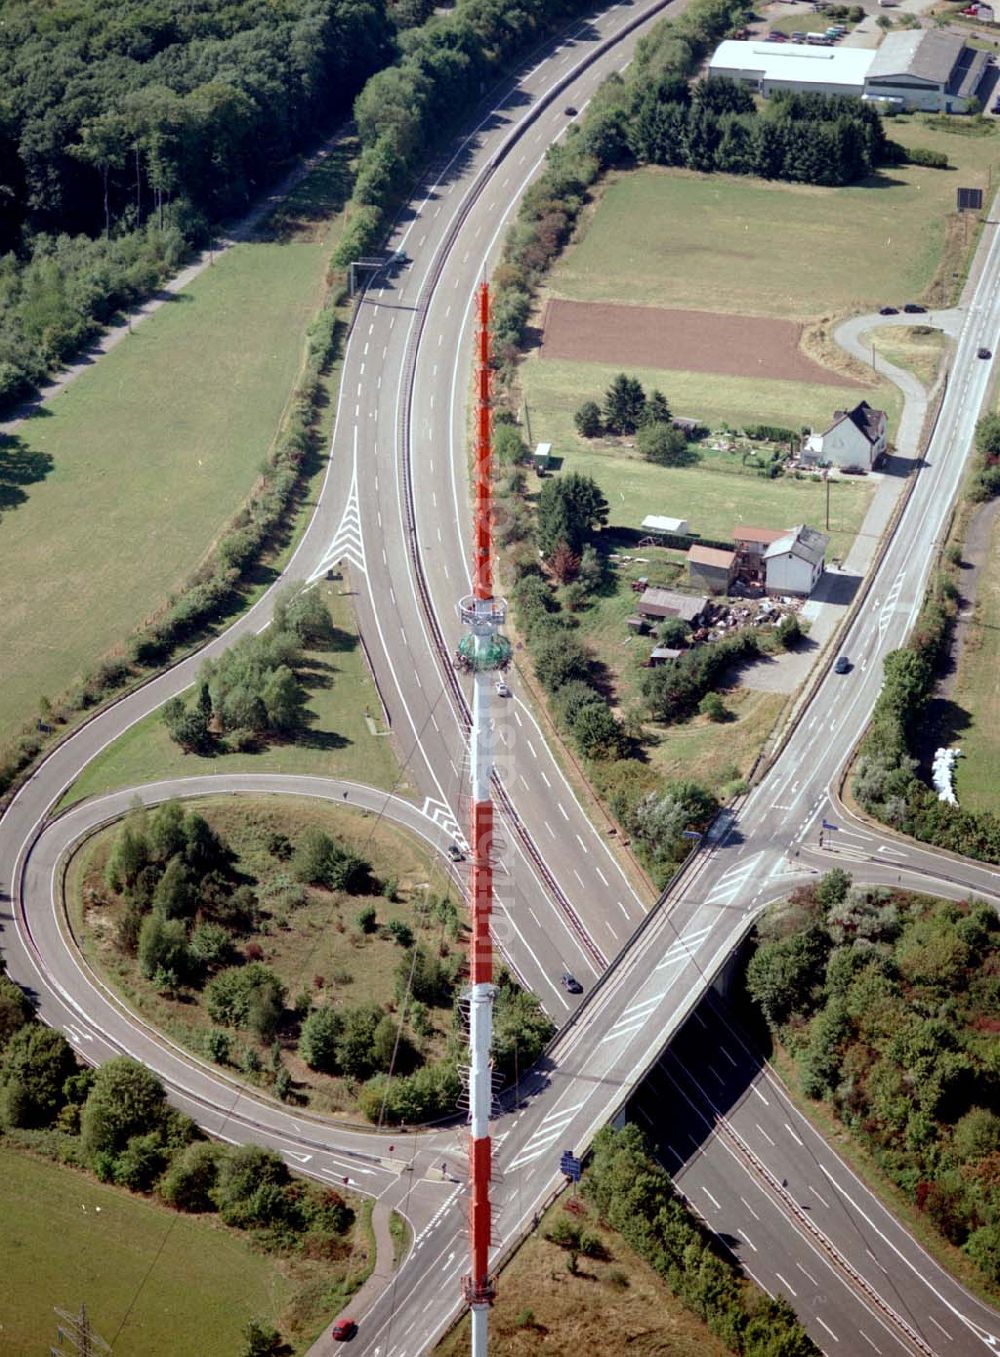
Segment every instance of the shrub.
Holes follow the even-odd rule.
[[[681,466],[691,460],[686,438],[683,432],[669,423],[657,422],[646,424],[639,430],[636,441],[638,449],[646,460],[662,466]]]
[[[574,417],[574,422],[578,433],[583,437],[590,439],[600,436],[603,431],[603,423],[600,408],[594,400],[587,400],[576,410]]]

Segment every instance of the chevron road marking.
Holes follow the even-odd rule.
[[[764,853],[761,852],[730,869],[723,876],[707,897],[706,904],[729,904],[738,896],[753,873]]]
[[[453,838],[464,851],[468,851],[468,844],[461,832],[459,825],[451,808],[446,803],[428,796],[423,803],[423,814],[430,819]]]
[[[713,925],[706,925],[677,940],[666,952],[656,968],[657,971],[669,966],[688,959],[693,955],[698,946],[711,931]]]
[[[879,645],[881,643],[885,633],[889,626],[899,598],[906,572],[900,571],[890,588],[889,593],[880,611],[878,619]]]
[[[355,426],[352,475],[347,502],[339,525],[329,548],[308,582],[312,583],[343,560],[367,578],[367,568],[360,513],[357,468],[357,430]]]
[[[664,997],[666,991],[660,991],[654,995],[633,1004],[623,1012],[621,1016],[602,1039],[600,1045],[630,1035],[642,1027],[651,1013]]]

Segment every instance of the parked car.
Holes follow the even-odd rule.
[[[842,655],[837,658],[834,667],[834,672],[841,675],[849,672],[851,668],[850,661],[846,655]]]
[[[805,41],[805,33],[801,32],[793,32],[791,35],[791,40],[794,42],[801,42]]]
[[[461,862],[465,860],[465,855],[461,848],[456,843],[452,843],[447,846],[446,851],[449,858],[454,862]]]
[[[977,351],[977,355],[979,359],[988,359],[992,358],[992,351],[986,347],[980,347]]]
[[[344,1318],[335,1322],[331,1330],[331,1336],[334,1340],[341,1341],[348,1341],[354,1337],[357,1332],[358,1325],[352,1318]]]
[[[879,314],[882,315],[893,315],[898,314],[898,309],[892,306],[887,306],[880,307]]]
[[[905,313],[912,314],[919,314],[926,313],[927,309],[925,306],[914,303],[906,303],[902,308]]]
[[[569,994],[581,994],[583,987],[573,974],[569,972],[563,972],[560,982]]]

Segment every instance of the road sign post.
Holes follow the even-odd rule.
[[[560,1160],[560,1170],[573,1184],[573,1196],[576,1196],[576,1185],[580,1180],[582,1172],[582,1161],[570,1151],[563,1151]]]

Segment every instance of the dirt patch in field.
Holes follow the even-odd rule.
[[[820,366],[799,349],[803,326],[791,320],[692,311],[551,299],[544,309],[541,357],[670,370],[715,373],[726,376],[784,380],[839,386],[848,385],[844,376]]]

